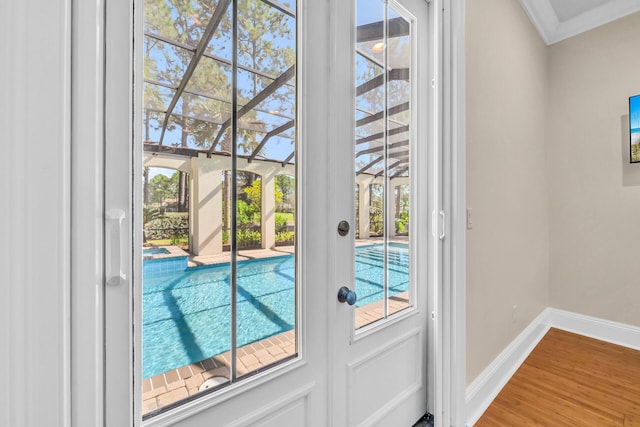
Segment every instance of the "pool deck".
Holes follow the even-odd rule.
[[[273,249],[264,249],[238,250],[237,261],[260,259],[289,255],[295,253],[295,248],[292,244],[291,246],[277,246]],[[230,252],[225,252],[215,255],[203,255],[205,256],[193,255],[189,255],[189,267],[203,266],[230,262],[231,258]],[[367,239],[356,239],[356,246],[362,246],[382,243],[382,238],[371,238]],[[408,243],[408,237],[404,236],[397,236],[389,238],[389,242],[396,243]]]
[[[195,395],[199,393],[207,380],[216,377],[228,379],[230,374],[231,358],[230,352],[226,352],[198,362],[143,380],[142,396],[143,402],[142,412],[145,414]],[[238,348],[237,372],[239,376],[258,370],[295,355],[296,351],[296,343],[295,334],[293,330]],[[357,328],[371,323],[383,317],[383,305],[382,300],[374,303],[355,309],[355,323]],[[409,301],[407,291],[394,296],[389,299],[389,313],[392,314],[408,307]]]
[[[142,398],[143,402],[142,413],[146,414],[200,393],[207,385],[207,381],[215,377],[223,381],[229,378],[231,359],[230,351],[143,380]],[[237,375],[241,376],[256,371],[280,361],[296,355],[296,333],[292,330],[238,348]],[[355,327],[359,328],[383,318],[384,307],[383,300],[355,309]],[[239,251],[238,260],[260,259],[294,254],[294,246],[282,246],[275,249],[264,249]],[[230,262],[230,254],[227,252],[219,255],[207,256],[190,256],[189,261],[190,267]],[[389,298],[389,314],[395,313],[409,306],[409,296],[407,291]],[[380,239],[362,239],[356,242],[357,246],[380,243]],[[401,236],[390,240],[394,242],[407,242]]]
[[[142,413],[145,414],[197,394],[201,391],[201,387],[206,387],[205,381],[215,377],[226,379],[230,377],[231,356],[229,351],[198,362],[190,364],[168,372],[143,380],[142,400],[143,399]],[[240,347],[237,351],[237,375],[240,376],[255,371],[296,354],[295,331],[288,331],[260,341]]]

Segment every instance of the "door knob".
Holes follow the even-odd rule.
[[[345,286],[344,286],[339,289],[338,294],[338,298],[339,302],[344,303],[346,302],[349,305],[354,305],[357,299],[357,297],[356,293]]]

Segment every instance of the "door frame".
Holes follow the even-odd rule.
[[[103,244],[104,240],[104,186],[105,52],[105,10],[108,0],[73,0],[71,24],[72,63],[71,68],[72,105],[71,144],[71,318],[71,425],[103,425],[105,417],[104,330]],[[437,355],[442,364],[442,389],[436,390],[436,425],[465,426],[466,354],[466,176],[465,121],[465,47],[464,36],[465,0],[430,0],[436,3],[436,10],[443,11],[440,22],[442,26],[440,43],[442,66],[442,130],[445,190],[449,190],[450,197],[444,207],[448,213],[446,225],[449,238],[445,240],[443,273],[448,296],[444,301],[442,346]]]
[[[441,23],[443,30],[439,32],[443,38],[441,42],[442,104],[443,177],[444,210],[448,213],[445,234],[450,237],[444,240],[443,257],[443,325],[441,357],[443,362],[443,380],[442,397],[441,406],[436,400],[436,414],[445,413],[441,424],[436,418],[436,426],[466,426],[466,420],[466,229],[466,123],[465,118],[466,108],[465,85],[465,8],[466,0],[430,0],[439,2],[437,10],[442,11],[443,17]]]

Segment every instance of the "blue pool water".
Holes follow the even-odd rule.
[[[165,254],[169,254],[169,251],[165,248],[145,248],[147,249],[143,249],[143,255],[154,255]]]
[[[230,269],[229,264],[192,268],[174,268],[177,264],[170,258],[166,260],[145,260],[143,292],[143,377],[147,378],[228,351],[230,346]],[[293,329],[295,320],[294,257],[290,256],[238,262],[237,271],[237,339],[240,346]],[[383,299],[382,269],[384,253],[381,245],[358,247],[356,254],[356,292],[358,296],[357,307]],[[389,248],[389,287],[391,296],[408,289],[408,246],[391,244]]]

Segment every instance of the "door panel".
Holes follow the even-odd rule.
[[[334,9],[337,23],[333,30],[337,40],[351,39],[351,44],[335,42],[334,60],[342,66],[333,69],[335,103],[334,146],[336,204],[334,222],[347,218],[357,225],[355,232],[345,236],[335,235],[335,290],[342,286],[352,288],[361,302],[351,306],[336,301],[333,328],[333,421],[336,426],[381,425],[410,425],[428,411],[428,383],[434,379],[427,372],[429,301],[433,299],[433,256],[435,245],[429,214],[433,207],[435,188],[433,164],[434,148],[431,82],[431,45],[428,5],[423,1],[359,0],[350,8],[343,4]],[[342,64],[353,64],[347,71]]]
[[[370,424],[409,400],[423,387],[422,361],[420,359],[423,334],[419,327],[393,340],[365,355],[359,359],[349,363],[347,368],[348,382],[348,406],[351,412],[348,425]],[[410,369],[393,369],[397,366],[406,366]],[[380,369],[382,365],[386,369]],[[370,392],[376,390],[375,394]],[[379,386],[384,383],[384,387]]]
[[[229,124],[238,139],[259,135],[250,144],[236,147],[234,167],[229,156],[207,156],[207,152],[166,142],[165,148],[145,151],[145,142],[154,141],[154,130],[159,140],[164,119],[146,116],[155,106],[145,103],[141,87],[155,85],[151,100],[159,102],[154,115],[170,109],[170,99],[178,99],[174,107],[185,122],[170,121],[165,134],[167,141],[189,120],[185,97],[172,96],[180,82],[158,81],[167,77],[170,64],[164,62],[165,72],[154,75],[143,66],[144,48],[157,49],[160,44],[176,58],[175,50],[189,48],[189,40],[181,40],[176,47],[167,42],[167,33],[149,37],[140,16],[124,5],[107,10],[109,24],[136,21],[129,32],[114,25],[107,28],[109,69],[118,70],[107,75],[107,111],[106,210],[124,209],[126,220],[118,224],[126,237],[115,236],[108,244],[119,244],[127,267],[125,279],[106,287],[107,356],[106,417],[108,426],[141,425],[204,426],[216,419],[216,425],[327,425],[327,391],[326,320],[327,303],[325,272],[329,264],[325,232],[328,222],[329,193],[324,182],[315,178],[323,173],[327,157],[327,76],[322,67],[328,62],[328,6],[323,2],[299,2],[294,9],[291,1],[231,0],[228,6],[269,7],[288,17],[295,12],[298,32],[291,40],[298,47],[296,72],[288,75],[285,86],[299,97],[298,105],[276,110],[266,97],[253,103],[257,110],[245,114],[241,109],[274,81],[264,70],[252,93],[237,92],[238,112]],[[224,171],[234,170],[254,175],[263,194],[274,194],[276,175],[263,167],[278,137],[271,124],[296,142],[294,157],[285,156],[272,163],[295,179],[296,197],[289,203],[295,207],[296,254],[289,267],[276,269],[276,273],[289,281],[294,276],[299,285],[288,294],[297,312],[287,317],[254,296],[256,291],[239,280],[227,299],[235,299],[275,325],[297,324],[288,347],[275,334],[259,349],[246,349],[238,339],[231,343],[237,353],[221,354],[222,365],[199,344],[191,315],[198,316],[208,297],[191,302],[182,285],[158,290],[156,299],[145,293],[145,279],[170,279],[173,272],[144,265],[143,256],[156,257],[156,253],[142,254],[143,236],[144,166],[167,168],[188,173],[189,217],[189,246],[180,250],[192,253],[188,262],[196,263],[225,238],[221,218],[225,215],[219,202],[229,185],[232,198],[252,197],[249,191],[240,194],[239,181],[225,178]],[[159,368],[146,381],[144,333],[151,334],[153,325],[167,319],[191,334],[177,333],[178,342],[196,342],[185,351],[208,358],[173,369]],[[277,251],[274,205],[265,197],[255,203],[262,211],[255,217],[262,227],[258,244]],[[201,110],[197,119],[226,120],[230,110]],[[235,219],[235,245],[240,243],[239,217],[246,214],[236,201]],[[242,73],[251,65],[238,59],[235,83],[248,83]],[[186,85],[185,94],[200,98],[207,89],[201,80],[200,87]],[[295,128],[279,122],[262,123],[264,114],[296,122]],[[250,331],[256,326],[251,320],[236,322],[235,331]],[[171,341],[146,351],[147,355],[171,351]],[[210,323],[211,332],[218,327],[231,329],[228,313],[226,320]],[[194,1],[211,13],[220,2]],[[199,389],[194,380],[213,380],[209,389]],[[261,351],[269,362],[261,366],[252,358]],[[203,56],[206,62],[224,55],[209,50]],[[149,0],[157,12],[170,2]],[[183,17],[192,26],[198,17],[189,13]],[[178,241],[157,249],[172,252]],[[281,100],[287,96],[276,88],[272,95]],[[239,250],[234,253],[238,259],[252,255]],[[145,323],[149,314],[158,314],[158,319]],[[136,1],[135,11],[143,10],[144,2]],[[133,59],[129,54],[133,40],[143,40],[134,44]],[[194,139],[194,129],[181,135]],[[154,399],[153,405],[144,406],[142,401]],[[173,35],[171,25],[160,28]],[[207,98],[225,98],[221,92]],[[247,145],[261,152],[246,152]],[[176,18],[170,12],[161,19]],[[194,53],[184,57],[187,65]],[[277,37],[268,34],[268,43]],[[166,332],[154,337],[165,339]],[[234,273],[228,268],[222,276]],[[269,144],[260,145],[268,136]]]
[[[108,88],[131,88],[133,71],[133,95],[122,90],[107,91],[107,129],[107,133],[105,210],[123,209],[126,214],[122,227],[131,233],[124,238],[126,278],[105,288],[107,337],[107,425],[189,426],[222,425],[272,425],[285,426],[410,425],[427,410],[427,304],[430,290],[432,242],[429,218],[433,188],[429,163],[433,142],[430,132],[429,51],[426,2],[411,0],[401,3],[376,0],[383,14],[372,21],[374,37],[383,34],[382,67],[369,77],[383,76],[382,89],[363,107],[372,111],[356,113],[354,48],[357,40],[355,3],[297,1],[297,60],[294,87],[299,103],[293,110],[297,143],[294,156],[279,161],[295,161],[295,259],[291,268],[276,270],[282,277],[293,274],[299,285],[293,292],[297,309],[294,320],[287,319],[265,303],[254,300],[255,291],[239,282],[229,284],[229,299],[249,303],[276,324],[296,323],[291,352],[271,352],[272,362],[262,366],[252,363],[252,352],[239,343],[236,331],[254,329],[253,321],[234,322],[232,309],[224,322],[232,349],[219,367],[215,354],[201,354],[211,361],[199,361],[202,371],[181,372],[181,368],[156,373],[165,383],[144,382],[144,345],[145,311],[144,275],[168,278],[168,272],[145,269],[142,252],[143,236],[144,167],[164,167],[187,173],[179,178],[189,190],[189,251],[193,263],[224,241],[224,216],[231,217],[231,258],[240,259],[238,218],[247,212],[238,208],[241,172],[251,174],[264,196],[274,191],[275,175],[259,166],[265,159],[238,145],[223,160],[202,151],[185,160],[186,147],[169,145],[164,157],[143,150],[150,138],[143,126],[147,105],[142,102],[142,84],[154,84],[141,63],[145,43],[134,44],[134,60],[128,54],[132,40],[146,40],[140,17],[124,7],[107,10],[107,23],[128,22],[136,15],[137,20],[127,41],[117,27],[107,27],[108,57],[117,73],[107,75]],[[260,127],[253,150],[274,130],[259,115],[286,115],[257,101],[261,111],[243,122],[243,106],[251,103],[249,95],[237,90],[232,108],[199,112],[230,121],[230,139],[245,138]],[[378,143],[359,148],[372,163],[371,153],[382,153],[380,177],[361,172],[372,182],[357,182],[356,121],[376,114],[380,110],[383,120],[369,120],[371,131],[384,134]],[[344,284],[364,294],[356,279],[357,254],[367,263],[373,258],[379,296],[355,309],[337,301],[337,289]],[[380,253],[359,254],[355,237],[356,182],[358,186],[358,235],[371,226],[372,193],[376,193],[382,211]],[[164,288],[156,304],[176,303],[164,311],[171,319],[190,308],[198,316],[198,303],[186,304],[187,295]],[[261,245],[270,250],[276,233],[264,228],[273,226],[275,210],[262,198],[260,204]],[[229,6],[260,3],[290,14],[289,1],[229,0]],[[214,379],[210,390],[189,391],[190,378],[199,375],[202,380]],[[156,392],[168,396],[153,407],[141,403]],[[342,219],[352,224],[347,236],[340,236],[335,228]],[[385,51],[392,48],[408,50],[409,63]],[[191,113],[183,99],[175,102],[184,120]],[[267,77],[250,96],[256,96],[276,79]],[[405,261],[399,277],[391,275],[399,256]],[[397,277],[407,282],[404,289],[394,289]],[[410,37],[410,47],[401,48],[400,37]],[[408,82],[412,88],[409,94],[396,86]],[[232,261],[226,275],[239,274]],[[169,111],[170,101],[166,103],[153,114]],[[205,88],[187,87],[194,97]],[[376,39],[361,49],[374,51]],[[154,43],[166,43],[165,36],[153,38]],[[237,61],[236,68],[249,68],[248,64]],[[236,85],[244,79],[239,71],[235,78]],[[143,1],[137,0],[135,10],[142,10]],[[179,334],[183,343],[194,337]],[[161,128],[163,120],[156,118],[155,126]],[[222,52],[210,52],[204,57],[217,56]],[[410,109],[396,108],[409,102]],[[154,352],[163,353],[162,344]]]

